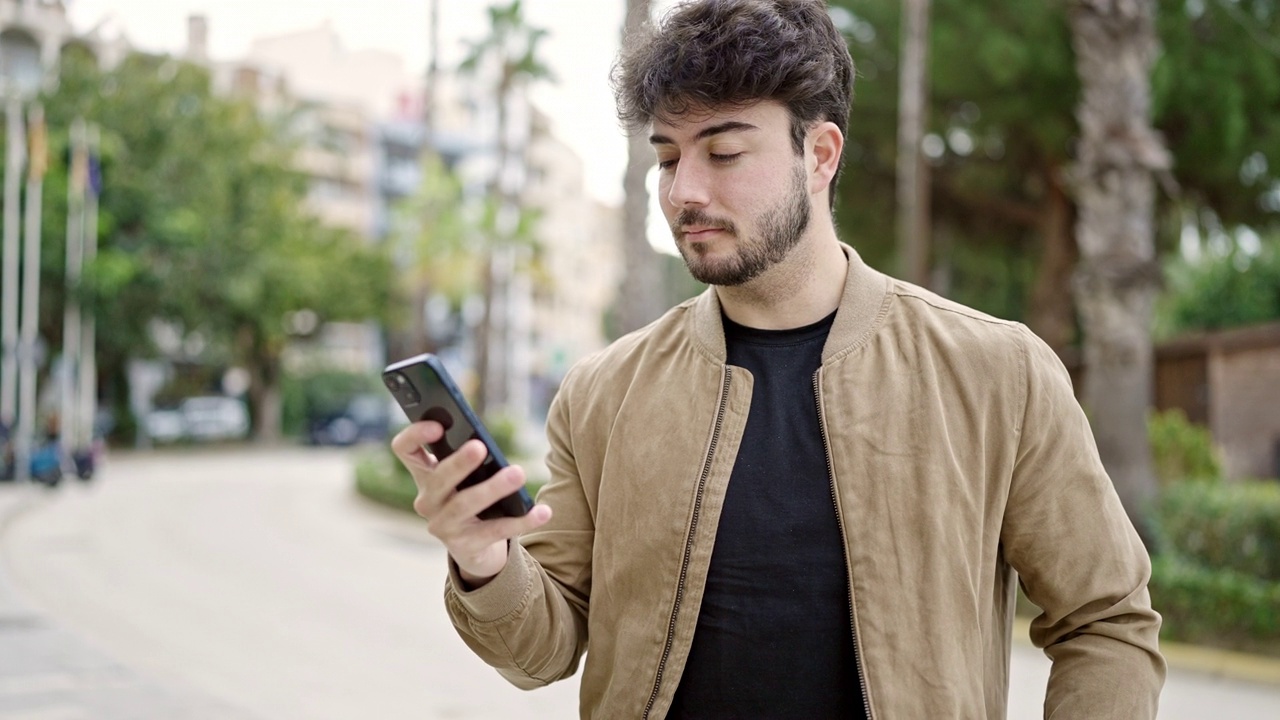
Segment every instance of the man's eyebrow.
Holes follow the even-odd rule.
[[[698,132],[693,139],[697,141],[715,135],[730,132],[757,131],[758,127],[748,123],[737,121],[728,121],[723,123],[705,128]],[[663,135],[655,134],[649,138],[650,143],[654,145],[662,144],[675,145],[675,141]]]

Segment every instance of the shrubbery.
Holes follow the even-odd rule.
[[[1152,412],[1148,419],[1148,432],[1156,473],[1163,488],[1187,480],[1219,480],[1222,476],[1222,466],[1219,453],[1207,428],[1191,423],[1181,410],[1173,409],[1162,413]]]
[[[1216,569],[1172,555],[1154,557],[1150,589],[1153,605],[1163,616],[1162,638],[1274,654],[1280,651],[1280,584],[1228,569]]]
[[[1234,571],[1265,580],[1280,582],[1280,483],[1264,481],[1241,483],[1185,483],[1166,488],[1159,502],[1157,516],[1165,550],[1209,568]],[[1280,605],[1275,610],[1280,616]]]
[[[1166,618],[1163,634],[1166,638],[1280,654],[1280,484],[1265,480],[1237,483],[1183,482],[1165,488],[1154,513],[1163,551],[1153,559],[1151,593],[1154,606]]]

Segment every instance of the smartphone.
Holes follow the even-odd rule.
[[[500,449],[471,407],[438,358],[432,354],[424,354],[389,365],[383,372],[383,381],[412,423],[432,419],[444,426],[445,434],[436,442],[427,444],[430,452],[442,461],[468,440],[478,439],[487,447],[488,454],[483,463],[458,485],[459,489],[474,485],[491,477],[508,464]],[[533,506],[533,500],[523,487],[479,513],[481,519],[524,516]]]

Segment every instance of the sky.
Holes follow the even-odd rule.
[[[72,24],[81,33],[103,22],[111,32],[122,32],[136,48],[179,54],[186,45],[187,16],[201,13],[209,20],[209,52],[213,60],[230,60],[245,56],[253,38],[315,28],[329,19],[347,50],[378,49],[400,54],[412,74],[424,74],[429,55],[429,0],[156,0],[66,0]],[[587,190],[592,197],[613,204],[621,203],[621,181],[626,159],[626,141],[615,118],[608,74],[618,47],[625,0],[524,0],[524,11],[530,23],[550,30],[542,52],[559,82],[535,89],[533,101],[552,118],[554,132],[582,156]],[[483,37],[486,29],[486,9],[494,0],[440,0],[440,66],[456,65],[464,50],[463,39]],[[670,5],[670,0],[654,0],[659,10]]]

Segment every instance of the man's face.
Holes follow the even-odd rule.
[[[691,274],[701,282],[722,286],[744,285],[784,259],[805,233],[812,208],[803,156],[797,155],[790,139],[790,115],[783,105],[763,101],[741,110],[694,112],[672,124],[655,119],[652,140],[660,170],[659,193],[661,207]]]

